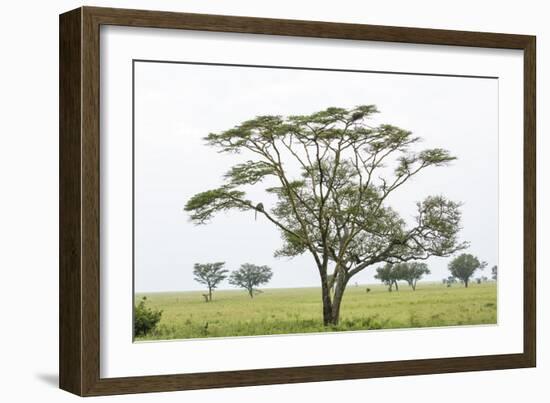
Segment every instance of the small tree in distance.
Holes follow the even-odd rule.
[[[397,282],[398,278],[398,274],[393,264],[388,263],[381,267],[376,269],[377,274],[373,277],[381,281],[388,287],[388,292],[392,292],[394,285],[398,292],[398,286]]]
[[[480,262],[478,258],[470,254],[464,254],[466,253],[460,255],[451,261],[448,267],[453,277],[457,278],[463,282],[467,289],[470,279],[476,270],[481,269],[487,266],[487,262]]]
[[[247,290],[251,299],[253,298],[255,293],[262,292],[255,287],[268,283],[273,274],[271,268],[267,266],[259,266],[249,263],[245,263],[237,270],[232,273],[229,279],[230,284]]]
[[[223,268],[226,262],[217,262],[213,263],[204,263],[206,264],[195,263],[193,272],[195,281],[196,281],[207,286],[208,293],[205,297],[207,302],[212,301],[212,290],[216,288],[227,276],[227,270]]]
[[[497,265],[494,265],[491,270],[492,279],[496,281],[498,277],[498,269]]]
[[[409,263],[405,263],[399,264],[404,266],[400,271],[403,280],[406,280],[408,284],[409,284],[415,292],[417,283],[425,274],[431,274],[426,263],[414,262]]]

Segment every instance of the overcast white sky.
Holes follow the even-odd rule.
[[[204,288],[193,281],[192,268],[195,262],[225,261],[230,270],[246,262],[272,266],[274,274],[270,287],[318,286],[318,273],[309,254],[290,259],[273,258],[273,253],[281,244],[278,231],[270,223],[260,219],[255,222],[253,213],[233,212],[219,215],[207,226],[194,226],[182,208],[189,198],[198,192],[217,187],[222,183],[222,175],[233,165],[246,159],[242,156],[218,154],[215,149],[205,146],[202,138],[211,132],[223,131],[257,115],[307,114],[333,106],[349,108],[361,104],[376,104],[380,112],[371,123],[389,123],[411,131],[424,139],[419,148],[443,147],[459,158],[450,167],[430,168],[393,195],[389,202],[407,221],[415,216],[415,203],[429,195],[440,194],[464,203],[461,238],[472,243],[467,251],[492,265],[498,263],[498,81],[494,79],[341,72],[136,62],[135,70],[135,288],[137,292],[154,291],[194,290]],[[447,265],[450,258],[430,258],[427,262],[433,273],[425,279],[438,281],[448,276]],[[373,283],[374,266],[354,277],[350,282]],[[248,195],[252,200],[264,201],[261,191]],[[220,288],[230,288],[225,282]]]

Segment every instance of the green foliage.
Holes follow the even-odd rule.
[[[275,166],[264,161],[247,161],[246,163],[234,165],[224,177],[229,180],[230,186],[243,185],[253,185],[263,180],[267,176],[276,174]]]
[[[477,257],[470,254],[464,253],[453,259],[450,263],[448,267],[450,272],[452,276],[458,279],[464,283],[467,288],[471,277],[477,269],[483,269],[488,264],[485,262],[480,262]]]
[[[158,323],[161,319],[163,311],[150,308],[146,306],[147,297],[143,296],[137,305],[138,306],[134,306],[134,337],[142,337],[151,334],[155,329]]]
[[[199,291],[148,294],[148,304],[157,309],[162,309],[164,313],[157,330],[137,340],[150,340],[283,334],[337,331],[442,326],[488,324],[496,324],[497,303],[496,283],[490,282],[468,288],[459,287],[447,288],[442,284],[420,282],[415,292],[407,286],[398,292],[388,293],[384,285],[367,285],[372,290],[367,294],[364,286],[347,288],[341,311],[341,319],[338,325],[324,326],[319,314],[322,304],[319,298],[320,288],[266,289],[252,304],[248,295],[238,290],[217,290],[215,304],[202,303]]]
[[[208,291],[208,295],[205,294],[206,303],[212,300],[212,290],[216,288],[227,276],[227,270],[223,268],[226,262],[217,262],[215,263],[207,263],[203,264],[195,263],[193,273],[195,281],[196,281],[207,286]]]
[[[247,290],[251,299],[256,294],[260,292],[256,287],[269,282],[273,274],[271,268],[267,266],[258,266],[253,264],[245,263],[237,270],[231,273],[229,280],[230,284]]]
[[[214,189],[199,193],[193,196],[185,205],[184,210],[191,212],[190,219],[200,224],[205,224],[212,218],[215,213],[222,211],[234,209],[245,210],[249,207],[245,204],[250,202],[242,199],[245,193],[241,191],[232,190],[226,187],[221,187],[223,188]]]

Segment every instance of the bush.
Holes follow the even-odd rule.
[[[162,310],[154,310],[145,306],[147,298],[144,296],[135,308],[134,313],[134,337],[144,336],[155,329],[162,316]]]

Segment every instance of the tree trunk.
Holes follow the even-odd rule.
[[[321,272],[321,286],[322,292],[323,314],[323,322],[324,326],[328,326],[328,325],[332,324],[333,320],[332,315],[332,303],[330,294],[330,290],[328,284],[328,280],[326,274]]]
[[[411,285],[413,290],[414,292],[416,288],[416,281],[413,281]]]
[[[253,298],[253,290],[251,289],[248,290],[250,298]]]
[[[467,279],[464,280],[465,288],[469,288],[468,287],[469,280]]]
[[[209,292],[208,296],[209,294],[208,300],[211,301],[212,301],[212,289],[213,288],[209,287]]]
[[[330,324],[337,325],[339,322],[339,316],[340,312],[341,304],[346,286],[350,278],[345,274],[341,273],[338,277],[335,286],[335,290],[333,299],[332,304],[332,323]]]
[[[398,286],[397,281],[394,281],[396,291],[398,291]]]

